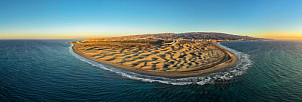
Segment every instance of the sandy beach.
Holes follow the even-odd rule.
[[[182,77],[195,76],[219,70],[228,67],[232,65],[237,61],[237,57],[231,52],[221,47],[215,43],[206,43],[192,44],[170,45],[165,45],[143,49],[138,48],[134,47],[128,48],[120,48],[105,46],[100,46],[95,43],[75,43],[73,47],[72,47],[74,52],[83,57],[88,59],[112,66],[140,73],[168,77]]]

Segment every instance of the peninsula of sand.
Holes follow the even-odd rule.
[[[142,36],[136,37],[135,35],[134,39],[130,37],[100,38],[94,39],[88,39],[84,41],[69,42],[73,45],[73,51],[79,55],[85,58],[104,64],[123,69],[145,74],[152,75],[168,77],[183,77],[196,76],[215,71],[225,68],[229,67],[236,63],[237,57],[231,52],[223,48],[216,44],[219,41],[226,41],[224,40],[205,40],[207,39],[198,40],[178,38],[176,39],[174,38],[162,39],[162,37],[157,37],[153,38]]]

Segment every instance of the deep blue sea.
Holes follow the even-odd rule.
[[[219,101],[223,102],[246,101],[252,102],[273,101],[278,101],[282,102],[287,101],[302,101],[302,41],[255,41],[233,42],[228,42],[218,43],[222,46],[230,50],[237,55],[239,59],[237,63],[233,66],[220,71],[196,77],[182,78],[174,79],[144,75],[123,70],[105,65],[83,58],[72,52],[71,47],[67,42],[76,40],[0,40],[0,102],[13,101],[91,101],[120,102],[125,101],[129,102],[138,101],[171,101],[175,102],[180,101],[184,102],[197,101]]]

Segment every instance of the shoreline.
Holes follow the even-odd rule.
[[[219,61],[219,62],[213,64],[211,63],[197,68],[192,70],[180,71],[150,71],[138,69],[131,67],[121,65],[108,62],[104,61],[100,59],[94,58],[84,54],[77,49],[77,44],[73,44],[72,48],[73,52],[87,59],[111,66],[122,69],[138,73],[143,74],[145,74],[153,76],[159,76],[173,78],[191,77],[206,74],[220,70],[226,68],[230,67],[236,63],[238,59],[236,55],[226,49],[222,47],[217,44],[219,42],[214,43],[212,43],[222,51],[227,54],[223,60],[223,62]]]

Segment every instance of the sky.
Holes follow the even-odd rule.
[[[54,38],[79,38],[102,37],[107,37],[125,35],[153,33],[171,33],[194,32],[218,32],[242,35],[280,39],[302,39],[302,0],[0,0],[0,38]]]

